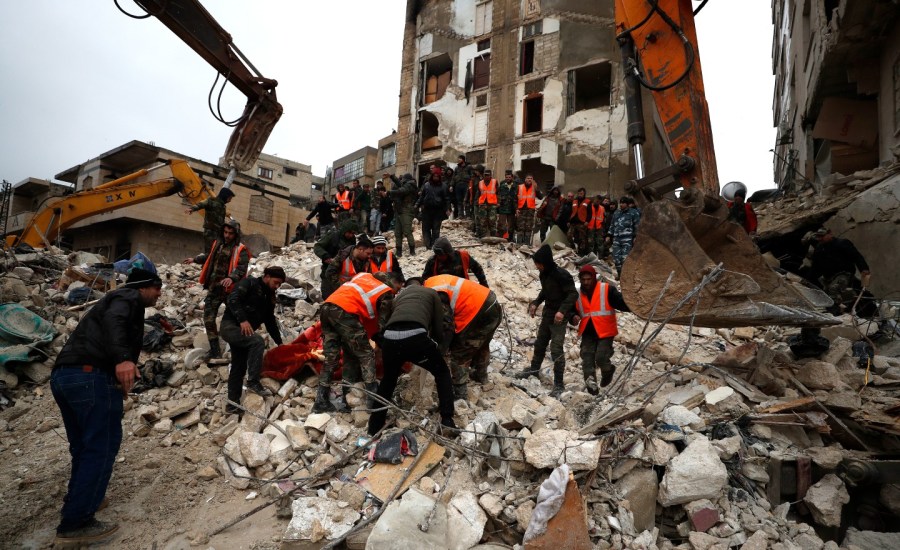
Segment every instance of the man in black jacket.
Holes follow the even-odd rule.
[[[869,267],[863,256],[850,240],[835,237],[829,229],[821,228],[814,233],[817,241],[811,260],[810,280],[821,287],[835,302],[830,311],[838,316],[852,307],[861,289],[868,286],[870,275]],[[871,295],[862,297],[856,307],[856,314],[868,317],[874,312]],[[860,278],[855,275],[858,269]]]
[[[140,375],[136,366],[142,346],[145,308],[154,306],[161,293],[162,282],[155,273],[136,268],[131,271],[124,286],[107,294],[83,317],[57,357],[51,376],[51,390],[61,412],[72,459],[71,475],[57,531],[57,542],[67,544],[92,542],[102,540],[117,530],[117,525],[96,520],[94,515],[104,498],[122,438],[123,395],[131,391],[136,377]]]
[[[550,246],[543,244],[533,256],[533,261],[540,274],[541,290],[537,297],[529,306],[529,315],[534,317],[539,306],[544,302],[544,306],[536,338],[534,355],[530,367],[517,374],[516,378],[522,379],[538,375],[549,344],[551,356],[554,364],[554,385],[550,397],[559,397],[565,389],[563,378],[565,366],[565,357],[563,347],[566,328],[566,320],[572,312],[578,297],[573,278],[569,272],[555,264]]]
[[[262,396],[270,396],[271,392],[261,385],[260,380],[264,352],[266,348],[264,338],[254,332],[264,323],[267,331],[277,345],[282,345],[281,334],[274,314],[275,292],[287,278],[283,268],[276,266],[265,268],[263,276],[259,278],[253,277],[242,280],[228,297],[221,325],[221,336],[231,347],[232,359],[228,382],[228,397],[229,403],[226,407],[226,412],[237,412],[237,408],[231,403],[241,403],[243,377],[247,374],[247,389]]]
[[[333,212],[339,206],[335,203],[328,202],[323,195],[320,196],[316,205],[305,220],[309,221],[316,216],[319,223],[319,233],[322,237],[334,229],[334,217]]]
[[[437,171],[432,171],[420,192],[415,208],[421,209],[421,215],[423,238],[426,249],[431,247],[440,234],[442,221],[449,217],[450,207],[450,196],[447,186],[442,179],[439,167]]]
[[[340,251],[356,244],[356,234],[360,233],[361,229],[355,219],[342,222],[337,232],[333,231],[327,234],[323,233],[319,240],[314,246],[313,250],[314,254],[322,260],[321,272],[320,277],[322,282],[321,286],[321,290],[324,295],[328,289],[326,274],[329,265],[334,262]]]
[[[455,251],[447,237],[440,237],[435,240],[432,248],[434,255],[426,263],[422,275],[423,280],[438,275],[453,275],[461,278],[468,279],[470,273],[474,274],[480,284],[485,287],[489,286],[482,266],[465,250]]]
[[[448,309],[445,308],[437,291],[423,286],[418,278],[411,278],[407,287],[400,291],[394,299],[390,318],[382,334],[381,343],[384,373],[378,388],[378,395],[385,400],[392,399],[403,363],[410,362],[429,371],[435,378],[442,426],[457,428],[453,420],[454,408],[452,384],[450,370],[443,356],[447,351],[453,331],[453,321]],[[386,415],[386,408],[371,413],[368,425],[368,433],[373,436],[384,426]]]

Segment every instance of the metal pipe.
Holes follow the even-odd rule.
[[[146,169],[142,169],[136,172],[98,186],[93,188],[95,190],[105,189],[118,186],[136,179],[158,169],[170,165],[167,163],[163,163]]]
[[[645,170],[643,152],[643,147],[641,143],[635,143],[632,148],[634,159],[635,167],[636,179],[641,179],[645,177]]]

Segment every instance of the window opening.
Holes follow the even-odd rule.
[[[569,71],[568,78],[568,115],[578,111],[610,106],[611,80],[611,66],[609,62],[604,62]]]
[[[474,68],[473,89],[476,90],[487,87],[490,82],[490,64],[491,58],[490,53],[474,58]]]
[[[534,41],[530,41],[521,43],[520,56],[520,76],[529,74],[534,71],[534,65],[535,43]]]
[[[533,94],[525,97],[524,102],[523,133],[541,132],[542,128],[543,94]]]

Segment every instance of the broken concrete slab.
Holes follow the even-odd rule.
[[[720,492],[727,482],[727,471],[716,450],[705,437],[698,437],[677,457],[672,460],[667,467],[660,488],[658,500],[661,505],[666,506],[685,503],[706,498],[713,500],[718,498]]]
[[[447,505],[448,523],[448,545],[451,550],[466,550],[475,545],[481,540],[488,518],[474,494],[468,491],[463,491],[456,494]]]
[[[803,500],[816,522],[824,526],[837,527],[841,525],[841,518],[843,505],[849,502],[850,498],[843,481],[834,474],[827,474],[818,482],[810,487]]]
[[[294,541],[307,540],[315,543],[324,540],[333,540],[348,532],[359,519],[361,515],[344,503],[320,497],[302,497],[292,501],[292,518],[282,537],[284,541]]]
[[[256,467],[265,463],[269,457],[270,451],[270,440],[268,436],[264,434],[252,432],[243,432],[238,435],[238,443],[242,457],[244,458],[244,464],[249,467]]]
[[[637,469],[631,471],[615,483],[615,488],[622,498],[629,501],[635,529],[639,532],[652,529],[655,524],[656,512],[656,503],[658,495],[658,481],[656,473],[651,469]]]
[[[233,488],[241,490],[245,489],[249,487],[250,479],[250,471],[244,466],[233,462],[225,456],[220,456],[216,459],[219,471],[226,480]]]
[[[700,532],[706,532],[720,521],[720,514],[717,506],[707,499],[702,499],[686,503],[684,508],[690,522],[694,530]]]
[[[366,543],[366,550],[379,550],[385,548],[400,550],[419,550],[423,548],[432,548],[436,550],[449,550],[447,510],[444,504],[436,501],[413,488],[405,493],[401,499],[391,502],[378,520]],[[438,506],[427,532],[420,531],[419,525],[423,524],[434,506]]]

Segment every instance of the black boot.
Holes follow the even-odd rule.
[[[368,391],[367,396],[366,405],[367,409],[371,409],[380,408],[383,404],[378,400],[376,400],[375,395],[378,389],[378,382],[373,382],[371,383],[365,383],[365,389]]]
[[[208,359],[216,359],[221,358],[221,349],[219,340],[217,336],[209,338],[209,346]]]
[[[311,411],[312,413],[316,414],[328,412],[336,412],[336,409],[330,400],[330,386],[326,386],[319,384],[316,398]]]
[[[248,380],[246,385],[248,390],[259,395],[263,397],[269,397],[273,395],[271,391],[263,386],[259,380]]]
[[[488,375],[486,367],[484,370],[478,369],[472,371],[470,375],[470,379],[480,384],[485,384],[488,380]]]
[[[517,373],[513,376],[517,379],[526,379],[533,376],[538,378],[540,369],[532,366]]]
[[[599,394],[599,389],[597,383],[596,376],[595,372],[590,374],[585,374],[584,378],[586,391],[591,395],[595,396]]]
[[[566,390],[563,380],[563,372],[564,372],[562,368],[554,368],[554,383],[553,388],[550,393],[550,397],[557,398]]]
[[[351,387],[346,386],[342,386],[342,395],[340,399],[336,408],[337,412],[341,412],[343,413],[352,411],[352,408],[347,401],[347,396],[352,389]]]
[[[454,400],[462,400],[467,401],[468,397],[467,384],[463,383],[464,384],[454,384],[453,389]]]
[[[601,376],[600,387],[604,387],[608,386],[611,382],[615,373],[615,366],[605,371],[601,371]]]

